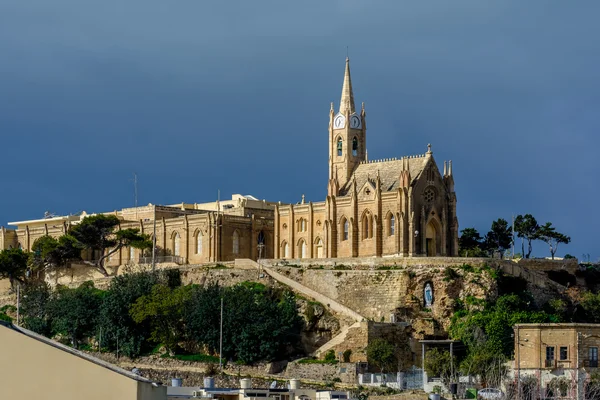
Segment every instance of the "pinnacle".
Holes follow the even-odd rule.
[[[355,113],[355,106],[351,80],[349,62],[349,58],[346,58],[346,62],[344,78],[341,96],[339,112],[345,114],[348,110],[350,114]]]

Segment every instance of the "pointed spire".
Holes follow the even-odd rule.
[[[349,59],[350,58],[346,58],[345,72],[342,90],[340,104],[339,113],[345,114],[348,110],[350,114],[355,113],[355,106],[353,93],[350,74]]]

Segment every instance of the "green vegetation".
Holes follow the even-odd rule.
[[[383,339],[378,338],[370,342],[366,350],[367,356],[369,363],[381,372],[390,371],[397,367],[398,363],[398,359],[394,345]]]
[[[136,273],[115,277],[106,291],[96,289],[90,281],[76,288],[58,287],[53,292],[44,282],[26,285],[22,305],[23,324],[36,332],[68,342],[74,347],[96,348],[133,357],[154,352],[159,345],[167,349],[167,356],[193,361],[215,361],[214,355],[218,353],[221,304],[223,298],[223,357],[227,360],[236,360],[248,364],[261,360],[271,361],[285,357],[291,352],[298,352],[303,319],[298,314],[295,297],[290,291],[269,288],[260,283],[248,282],[225,288],[214,285],[205,288],[194,285],[182,286],[178,270],[169,270],[158,273]]]

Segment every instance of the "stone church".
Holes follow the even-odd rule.
[[[367,129],[365,108],[363,103],[360,112],[356,110],[350,74],[349,60],[347,58],[339,108],[337,114],[332,103],[329,115],[329,177],[326,201],[275,206],[274,257],[281,259],[304,258],[329,258],[398,255],[403,256],[458,256],[458,221],[456,213],[456,197],[451,162],[444,161],[443,174],[438,167],[429,144],[425,154],[414,155],[378,160],[368,160],[366,147]]]

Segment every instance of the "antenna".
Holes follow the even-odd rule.
[[[134,203],[136,219],[137,221],[137,217],[138,199],[138,194],[137,179],[137,175],[134,171],[133,175],[134,191]]]

